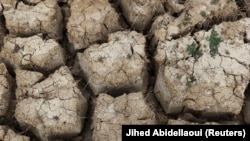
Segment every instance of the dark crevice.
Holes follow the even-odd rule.
[[[72,68],[74,65],[74,61],[76,54],[76,52],[69,50],[71,49],[70,46],[72,46],[69,42],[67,34],[68,32],[66,27],[68,20],[69,16],[70,18],[71,13],[67,13],[70,12],[70,6],[66,3],[59,1],[58,0],[58,4],[60,7],[62,15],[62,39],[60,40],[58,40],[58,42],[64,50],[65,54],[65,65],[69,67],[70,68]]]
[[[94,41],[96,42],[92,44],[101,44],[106,43],[108,39],[107,40],[107,36],[106,38],[97,40],[98,41]],[[91,43],[90,47],[92,45]]]
[[[116,12],[116,14],[117,12],[119,16],[118,20],[120,25],[125,29],[131,28],[127,25],[129,25],[129,23],[125,17],[121,9],[120,4],[120,0],[109,0],[110,5],[111,3],[112,8],[114,8]]]
[[[247,106],[246,102],[247,104],[250,100],[250,80],[244,92],[244,100],[243,109],[242,107],[241,111],[239,115],[243,118],[244,118],[244,116],[246,113],[247,109],[245,108],[247,108],[246,104]],[[249,120],[248,122],[246,121],[245,120],[245,119],[241,120],[244,121],[243,124],[249,124]]]
[[[245,44],[249,43],[249,41],[246,36],[247,36],[247,33],[245,32],[244,31],[243,40]]]
[[[18,5],[21,0],[16,0],[16,2],[14,8],[17,9]]]
[[[108,32],[109,30],[108,26],[104,23],[103,25]]]
[[[20,69],[29,71],[33,71],[41,73],[45,76],[43,77],[48,77],[50,74],[54,72],[62,66],[58,66],[52,69],[53,70],[48,70],[40,67],[33,64],[32,65],[32,61],[31,64],[27,66],[21,66]]]
[[[156,61],[155,61],[154,57],[156,53],[156,47],[153,47],[150,45],[151,39],[147,39],[146,42],[145,51],[147,58],[150,61],[147,63],[148,73],[148,85],[147,90],[145,94],[146,100],[150,108],[155,112],[156,116],[157,124],[167,124],[168,118],[171,117],[173,118],[178,116],[176,115],[167,115],[164,110],[159,101],[156,97],[154,93],[154,88],[156,81],[157,74],[158,70]],[[148,29],[146,30],[148,30],[147,32],[150,30]]]
[[[38,3],[32,3],[26,0],[18,0],[17,4],[22,1],[25,5],[29,5],[29,6],[36,6]],[[42,3],[43,1],[41,1]],[[40,3],[40,2],[39,2]]]
[[[145,25],[145,27],[142,33],[144,34],[142,35],[147,35],[149,32],[152,26],[152,25],[157,17],[162,14],[165,14],[163,13],[158,13],[154,15],[153,15],[151,19],[147,25]]]
[[[167,1],[164,1],[163,3],[163,7],[166,12],[170,11],[169,10],[167,6]]]
[[[234,121],[236,121],[235,119],[235,115],[227,113],[203,113],[202,111],[198,111],[187,108],[184,108],[183,112],[182,113],[184,114],[179,115],[180,118],[188,121],[202,124],[206,122],[217,122],[222,124]]]
[[[247,7],[247,6],[246,2],[247,4],[246,0],[237,0],[235,1],[239,8],[241,12],[242,13],[246,13]]]
[[[15,74],[13,66],[9,63],[4,61],[1,62],[0,60],[0,63],[4,63],[8,72],[11,76],[12,78],[16,78],[16,74]]]
[[[10,69],[7,67],[9,74],[11,74],[11,78],[9,78],[9,82],[7,83],[11,84],[11,93],[10,97],[9,106],[8,112],[3,121],[4,125],[13,130],[13,131],[22,135],[29,136],[31,138],[36,139],[38,140],[34,134],[29,131],[25,129],[22,129],[18,123],[18,122],[15,116],[15,111],[17,102],[15,92],[17,88],[17,82],[16,84],[15,74],[13,70],[14,69]]]
[[[210,19],[210,20],[203,23],[199,23],[193,26],[195,27],[192,27],[191,34],[192,37],[196,32],[198,32],[202,30],[208,31],[214,27],[214,26],[219,24],[225,21],[222,20],[218,21],[216,21],[212,19]]]
[[[67,1],[66,3],[62,0],[57,0],[59,7],[64,7],[62,6],[67,5]]]
[[[79,61],[76,57],[76,53],[71,60],[72,60],[72,64],[68,64],[68,65],[72,65],[73,70],[71,70],[75,81],[78,83],[78,87],[81,92],[86,99],[88,103],[87,107],[87,111],[86,111],[85,115],[82,115],[82,120],[84,121],[84,125],[83,128],[79,134],[79,136],[80,136],[87,140],[92,140],[92,136],[93,132],[89,129],[92,129],[93,120],[92,116],[93,117],[95,105],[94,104],[96,97],[92,91],[88,83],[85,79],[83,79],[87,77],[81,75],[82,73],[80,69],[80,66],[77,66],[80,64],[75,64],[77,60],[78,63]],[[77,72],[78,73],[73,72],[75,68]],[[86,49],[82,49],[83,52]]]
[[[37,35],[37,33],[27,34],[23,34],[17,33],[17,35],[10,34],[11,36],[23,38],[29,38],[29,37]],[[44,36],[45,38],[46,36],[45,40],[46,38],[47,40],[47,35],[46,37],[47,34],[44,34],[41,38]],[[9,32],[8,33],[9,35]],[[6,35],[7,35],[7,34],[6,33]]]
[[[176,18],[180,16],[180,13],[175,13],[171,14],[174,18]]]
[[[214,116],[210,116],[206,115],[203,117],[206,117],[207,121],[210,122],[217,122],[222,124],[225,123],[232,121],[236,121],[234,120],[235,116],[236,115],[225,113],[224,114],[222,113],[221,112],[219,116],[217,113],[214,113]]]
[[[7,28],[6,27],[6,20],[3,14],[1,12],[0,14],[0,50],[1,52],[1,48],[3,45],[3,39],[5,35],[9,34],[9,32]],[[2,8],[4,8],[3,5]]]
[[[138,92],[133,90],[132,91],[129,89],[134,89],[133,85],[132,87],[122,88],[114,89],[110,89],[107,91],[103,93],[106,93],[110,95],[115,98],[120,96],[124,94],[130,94],[128,93]]]
[[[246,88],[244,93],[245,97],[245,99],[250,99],[250,82],[249,82]]]
[[[235,1],[238,6],[240,7],[244,7],[245,5],[245,0],[237,0]]]
[[[59,5],[61,4],[58,4],[61,10],[61,11],[63,18],[63,26],[66,27],[66,23],[68,22],[68,18],[71,16],[70,5],[63,3],[64,4]]]
[[[150,77],[152,77],[148,79],[150,80],[149,85],[153,86],[155,85],[156,73],[156,69],[155,71],[156,65],[155,67],[156,63],[154,59],[155,53],[156,52],[156,48],[150,47],[150,43],[149,40],[146,40],[146,43],[145,50],[147,58],[149,61],[149,63],[147,64],[149,76]]]
[[[76,51],[77,53],[75,54],[79,53],[83,53],[87,48],[83,48],[81,49],[77,49]]]
[[[149,87],[146,93],[144,94],[145,100],[152,111],[154,111],[156,120],[158,122],[155,124],[167,124],[168,119],[169,117],[165,112],[159,101],[157,99],[153,91],[153,88],[155,88],[151,85],[149,85]],[[154,81],[156,80],[151,80]],[[151,79],[153,79],[152,77]]]
[[[4,10],[4,6],[1,2],[0,4],[2,11],[0,11],[0,16],[2,16]]]
[[[169,1],[165,1],[164,4],[164,9],[165,11],[170,13],[172,17],[173,15],[174,18],[178,18],[183,11],[184,10],[176,12],[172,11],[171,6],[169,7],[168,8],[169,4],[169,3],[173,3],[173,1],[171,2],[172,1],[167,2]],[[179,0],[178,3],[179,4],[184,5],[184,4],[186,0]]]
[[[167,12],[167,10],[164,5],[166,4],[164,3],[162,3],[162,5],[165,11],[163,13],[161,12],[154,13],[154,14],[151,19],[147,25],[145,25],[145,27],[143,31],[143,34],[146,35],[148,34],[152,26],[152,25],[157,17],[161,15],[162,15]]]
[[[189,109],[184,108],[183,113],[179,115],[180,118],[187,121],[192,122],[199,123],[201,124],[207,122],[207,119],[206,118],[202,116],[202,112],[201,111],[197,111]]]

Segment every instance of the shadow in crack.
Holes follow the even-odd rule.
[[[250,82],[249,82],[247,87],[244,93],[245,97],[246,100],[250,100]]]
[[[241,114],[244,119],[243,119],[245,124],[250,124],[250,120],[249,116],[250,114],[249,113],[249,109],[250,103],[249,105],[250,101],[250,82],[249,82],[247,87],[246,88],[244,93],[245,97],[244,101],[244,105],[242,109]]]

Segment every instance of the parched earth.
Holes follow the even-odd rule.
[[[93,0],[0,0],[0,140],[37,141],[67,140],[78,141],[121,141],[121,124],[184,124],[250,124],[250,4],[250,0]]]

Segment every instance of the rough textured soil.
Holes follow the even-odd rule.
[[[250,124],[250,0],[94,0],[0,0],[0,140],[37,141],[67,140],[78,141],[121,141],[121,124],[179,124],[183,125],[192,124],[196,125],[203,124],[215,125],[222,124]]]

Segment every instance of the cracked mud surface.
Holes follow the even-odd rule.
[[[250,124],[250,118],[250,0],[232,0],[157,0],[45,0],[0,0],[0,136],[0,140],[18,140],[22,141],[37,140],[48,141],[52,140],[95,141],[99,140],[110,141],[117,141],[122,139],[120,133],[122,124],[206,124],[212,125],[223,124]]]
[[[243,42],[243,37],[245,30],[248,25],[247,19],[243,19],[238,22],[223,23],[206,32],[202,31],[195,33],[194,37],[187,36],[176,40],[167,41],[158,43],[156,58],[156,62],[159,63],[160,67],[156,85],[156,94],[162,104],[167,104],[165,100],[161,101],[163,97],[162,95],[166,96],[168,92],[171,94],[167,97],[173,97],[168,107],[167,105],[165,111],[168,113],[178,113],[184,107],[198,111],[202,111],[203,114],[210,113],[218,114],[223,113],[239,114],[240,113],[244,98],[244,92],[249,81],[249,61],[250,57],[248,51],[250,47]],[[235,30],[231,28],[233,34],[229,32],[223,33],[223,35],[218,34],[222,39],[218,48],[217,54],[213,54],[209,44],[209,38],[218,30],[223,30],[223,28],[236,26],[237,23],[237,29]],[[187,51],[187,47],[193,46],[199,54],[191,54]],[[167,92],[160,87],[161,80],[166,84],[169,89]],[[237,43],[229,44],[236,41]],[[161,62],[165,63],[163,66]]]

